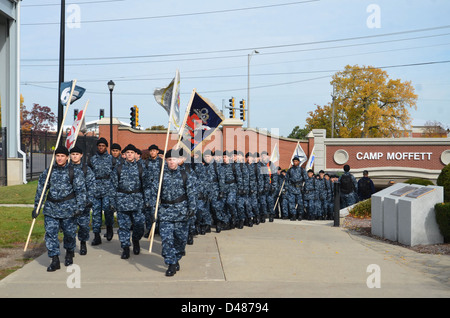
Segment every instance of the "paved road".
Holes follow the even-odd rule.
[[[450,298],[450,256],[420,254],[403,247],[389,244],[364,236],[350,233],[344,229],[333,226],[333,221],[293,221],[276,219],[273,223],[267,222],[251,228],[237,229],[196,236],[193,245],[187,245],[186,256],[180,261],[181,269],[173,278],[164,276],[166,267],[161,256],[160,238],[156,235],[152,253],[148,251],[148,241],[143,239],[141,255],[133,255],[127,260],[120,259],[121,251],[117,233],[109,243],[103,238],[103,244],[93,247],[88,244],[88,255],[80,256],[77,249],[73,267],[63,267],[54,273],[45,272],[50,260],[45,254],[0,281],[0,297],[88,297],[98,297],[215,298],[301,298],[305,297],[324,298],[395,298],[399,297],[414,298],[419,297]]]

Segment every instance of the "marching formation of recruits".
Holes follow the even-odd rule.
[[[52,260],[47,270],[54,271],[60,268],[58,234],[61,228],[64,235],[63,244],[66,252],[64,265],[68,266],[73,263],[77,233],[80,244],[80,255],[87,255],[86,243],[89,239],[90,211],[92,215],[93,246],[102,244],[101,229],[103,219],[106,226],[105,238],[109,241],[113,238],[114,213],[116,213],[118,225],[118,235],[122,250],[121,259],[130,258],[130,247],[135,255],[140,254],[140,240],[144,237],[148,238],[154,221],[162,243],[162,255],[167,266],[166,276],[173,276],[180,268],[179,261],[185,253],[185,246],[193,243],[195,235],[209,233],[214,225],[217,234],[224,230],[241,229],[245,226],[250,227],[278,218],[297,220],[333,219],[334,203],[334,184],[338,179],[321,171],[317,176],[301,167],[299,158],[294,157],[291,167],[286,171],[274,165],[266,151],[246,154],[240,151],[217,151],[206,150],[202,153],[197,152],[192,156],[181,150],[170,150],[166,152],[161,186],[159,186],[163,153],[155,144],[149,147],[149,158],[141,159],[142,152],[131,143],[123,149],[117,144],[111,145],[111,154],[107,152],[108,143],[103,137],[97,141],[97,152],[87,160],[86,164],[82,163],[82,150],[76,146],[69,151],[61,145],[55,150],[55,161],[46,190],[44,186],[49,169],[45,170],[39,179],[32,216],[37,217],[36,209],[42,192],[48,192],[43,211],[46,234],[45,238],[48,255]],[[353,176],[346,171],[340,179],[341,184],[347,182],[343,176],[347,174],[356,190],[357,185]],[[161,193],[156,222],[154,218],[158,189]],[[351,199],[349,194],[342,193],[347,205]]]

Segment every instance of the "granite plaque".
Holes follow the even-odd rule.
[[[421,188],[419,188],[414,191],[407,194],[406,197],[413,198],[418,198],[426,194],[435,190],[435,188],[423,187]]]
[[[403,196],[419,188],[411,186],[405,186],[391,193],[391,195],[398,196]]]

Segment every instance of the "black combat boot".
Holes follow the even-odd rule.
[[[107,226],[106,229],[106,237],[107,241],[111,241],[113,237],[113,227],[111,226]]]
[[[74,251],[68,250],[66,250],[65,260],[64,264],[65,266],[69,266],[73,264]]]
[[[91,244],[93,246],[100,245],[102,243],[100,235],[100,233],[94,233],[94,239]]]
[[[258,216],[254,216],[253,219],[253,224],[258,225],[259,225],[259,217]]]
[[[123,248],[123,253],[122,251],[121,259],[128,259],[130,255],[130,248],[127,246]]]
[[[80,255],[85,255],[87,254],[87,250],[86,243],[85,241],[81,241],[80,244]]]
[[[221,221],[217,221],[216,226],[216,232],[219,233],[221,232],[222,228],[222,223]]]
[[[194,236],[193,232],[189,232],[187,242],[186,244],[191,245],[193,245],[194,241]]]
[[[133,251],[134,255],[139,255],[140,251],[140,245],[139,240],[134,240],[133,238],[132,242],[133,240]]]
[[[165,275],[168,276],[174,276],[177,270],[176,268],[176,264],[170,264],[167,269]]]
[[[53,255],[51,264],[48,266],[47,270],[48,272],[52,272],[57,270],[60,269],[60,261],[58,256],[54,256]]]
[[[269,214],[269,222],[273,222],[274,220],[274,215],[273,214]]]

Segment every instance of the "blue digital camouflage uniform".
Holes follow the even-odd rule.
[[[260,207],[258,198],[259,194],[258,180],[259,176],[259,167],[257,163],[250,163],[246,165],[248,165],[249,179],[250,190],[249,193],[249,204],[251,208],[252,212],[253,220],[253,224],[259,224]]]
[[[312,220],[316,218],[317,194],[315,183],[316,183],[316,179],[314,175],[311,177],[308,176],[305,180],[303,188],[303,200],[306,214],[308,219]]]
[[[192,159],[190,156],[181,166],[180,164],[180,169],[182,169],[186,171],[194,180],[194,189],[197,200],[196,201],[196,205],[197,205],[199,194],[198,187],[199,189],[199,183],[196,171],[195,170],[194,164],[192,163]],[[196,225],[198,218],[198,214],[197,216],[198,211],[197,206],[196,206],[195,213],[189,217],[188,222],[188,232],[190,236],[190,239],[196,234]],[[189,241],[191,240],[188,240],[189,245]]]
[[[198,194],[197,199],[197,213],[196,217],[198,225],[200,230],[200,234],[205,234],[206,229],[212,225],[212,220],[210,208],[210,194],[212,181],[212,177],[211,172],[208,165],[201,163],[194,163],[196,175],[197,175],[197,190]]]
[[[245,222],[250,218],[252,218],[252,214],[251,207],[249,207],[248,197],[249,189],[249,172],[247,166],[242,162],[235,162],[236,168],[240,170],[241,178],[241,182],[238,186],[236,204],[237,210],[237,214],[238,228],[242,228]]]
[[[96,191],[95,187],[96,187],[95,177],[90,167],[81,163],[77,164],[69,163],[71,165],[76,169],[81,171],[85,179],[87,200],[86,201],[86,207],[80,215],[76,217],[76,223],[78,226],[78,237],[79,241],[89,241],[90,223],[90,213],[92,205]]]
[[[333,217],[334,213],[334,183],[329,179],[324,178],[324,183],[326,194],[325,203],[325,207],[326,215],[329,220],[331,220],[335,217]]]
[[[260,221],[265,223],[265,219],[268,215],[271,221],[272,220],[274,211],[274,206],[275,202],[274,200],[276,189],[278,181],[277,170],[275,166],[271,162],[265,163],[262,161],[258,162],[259,174],[258,185],[259,189],[260,213]]]
[[[304,200],[302,191],[304,182],[308,178],[306,172],[304,168],[300,166],[293,166],[286,172],[286,196],[289,203],[289,212],[291,219],[299,219],[303,218],[304,210]]]
[[[205,162],[204,168],[207,175],[208,175],[207,180],[210,180],[206,190],[205,195],[207,196],[207,200],[205,202],[206,209],[210,211],[209,212],[211,217],[211,224],[217,224],[217,217],[218,203],[219,187],[218,166],[221,164],[212,159],[210,163]]]
[[[158,209],[158,215],[161,240],[162,240],[162,255],[166,264],[171,265],[176,264],[185,253],[185,247],[188,235],[188,225],[189,215],[195,213],[196,205],[195,179],[190,174],[186,174],[186,188],[184,184],[182,173],[180,168],[172,170],[165,165],[164,170],[160,196],[161,203]],[[149,191],[148,186],[153,187],[153,191],[157,191],[159,182],[159,178],[158,181],[146,186],[146,192]]]
[[[126,161],[120,165],[117,165],[111,175],[111,179],[115,195],[111,200],[112,205],[117,212],[117,217],[119,228],[118,233],[122,248],[131,246],[130,237],[134,241],[139,241],[142,237],[144,233],[144,228],[145,218],[143,213],[144,201],[143,192],[145,180],[149,179],[144,175],[146,170],[142,169],[140,174],[139,163],[135,161],[132,162]],[[131,233],[131,226],[133,225],[132,236]]]
[[[155,159],[149,158],[144,166],[147,171],[146,174],[149,179],[148,182],[159,182],[159,175],[160,177],[162,159],[158,155]],[[145,205],[144,209],[145,221],[145,227],[149,232],[153,223],[155,208],[156,204],[157,192],[152,192],[148,194],[150,199],[149,203]]]
[[[280,213],[280,217],[284,219],[288,218],[289,216],[289,203],[287,195],[286,175],[282,173],[281,172],[278,176],[278,187],[276,192],[277,196],[279,195],[277,207],[281,210]],[[276,196],[275,201],[277,198]]]
[[[223,162],[220,167],[219,174],[219,187],[221,198],[219,196],[220,207],[219,205],[218,217],[222,222],[227,223],[233,228],[237,219],[237,213],[236,202],[237,196],[238,186],[242,184],[242,175],[240,170],[236,166],[234,162],[227,163]]]
[[[354,176],[349,172],[344,172],[344,174],[339,177],[340,189],[340,193],[341,209],[352,205],[357,203],[357,197],[358,185],[356,180]],[[344,184],[343,178],[349,178],[349,186],[350,188],[346,191],[343,186]]]
[[[316,177],[316,184],[315,182],[317,196],[316,217],[320,219],[325,219],[326,217],[326,212],[325,208],[326,192],[324,179],[319,177]]]
[[[42,191],[48,191],[46,200],[43,208],[45,232],[45,241],[49,257],[59,256],[60,252],[60,246],[58,236],[61,227],[64,235],[63,242],[64,248],[69,251],[74,251],[76,244],[76,226],[74,214],[78,211],[83,211],[86,205],[86,187],[84,178],[81,171],[77,169],[73,169],[73,181],[70,180],[69,165],[67,164],[61,167],[55,164],[52,168],[51,174],[46,190],[43,189],[49,169],[47,169],[40,175],[35,197],[35,209],[38,205]]]
[[[95,176],[96,192],[93,199],[92,214],[92,223],[93,233],[101,233],[102,217],[102,211],[104,212],[105,220],[105,225],[112,227],[114,223],[114,212],[111,208],[111,198],[114,194],[114,188],[110,179],[111,174],[114,168],[114,163],[116,160],[107,152],[101,154],[98,152],[91,157],[90,157],[88,165],[92,170]]]

